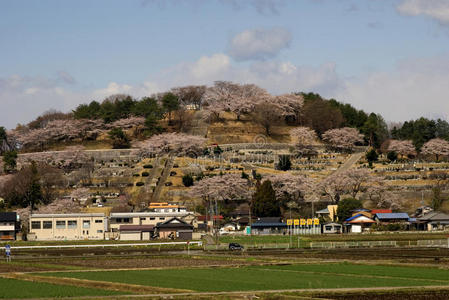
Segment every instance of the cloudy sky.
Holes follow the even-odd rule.
[[[242,83],[255,83],[275,94],[288,92],[311,91],[352,104],[367,111],[381,113],[388,121],[400,121],[423,116],[449,119],[449,0],[102,0],[52,1],[0,0],[0,125],[12,128],[18,123],[28,122],[50,108],[69,111],[81,103],[97,100],[114,93],[127,93],[139,97],[166,90],[172,87],[190,84],[211,84],[216,80],[229,80]]]

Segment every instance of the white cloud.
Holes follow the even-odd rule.
[[[398,12],[404,15],[415,16],[423,15],[431,18],[436,20],[442,24],[449,25],[449,0],[403,0],[397,7]]]
[[[254,29],[242,31],[233,37],[229,42],[228,49],[229,47],[228,53],[235,59],[239,61],[248,60],[263,60],[274,57],[283,49],[289,46],[292,39],[291,33],[287,30],[283,28],[272,28],[270,29]]]
[[[319,66],[306,66],[287,61],[257,61],[250,64],[235,64],[227,54],[218,53],[208,56],[204,56],[193,62],[186,62],[156,73],[139,84],[111,82],[103,88],[86,90],[75,90],[76,86],[62,86],[56,80],[39,77],[22,77],[16,75],[0,79],[0,126],[13,127],[18,123],[26,123],[37,117],[41,113],[51,108],[68,112],[79,104],[95,100],[100,101],[107,96],[118,93],[126,93],[136,97],[148,96],[178,86],[197,84],[211,85],[216,80],[227,80],[242,83],[254,83],[275,94],[301,91],[308,92],[316,92],[328,98],[333,98],[350,103],[356,107],[371,112],[381,113],[387,120],[394,121],[406,120],[423,116],[448,118],[449,110],[449,72],[449,53],[437,57],[405,60],[399,62],[394,70],[389,72],[372,72],[356,78],[345,79],[339,76],[335,63],[330,62]]]
[[[238,0],[221,0],[221,2],[227,5],[231,5],[235,10],[241,10],[248,7],[256,10],[259,14],[266,15],[279,15],[279,11],[281,7],[285,5],[285,0],[244,0],[246,1]]]
[[[18,123],[26,123],[36,118],[39,114],[52,108],[63,111],[69,111],[74,108],[78,104],[86,101],[90,98],[90,93],[76,92],[67,89],[61,85],[58,78],[55,79],[42,77],[32,77],[13,75],[6,78],[0,78],[0,104],[2,108],[0,111],[0,126],[5,126],[12,129]]]
[[[390,72],[378,72],[367,74],[359,78],[345,81],[344,88],[339,91],[336,95],[337,99],[349,102],[358,107],[370,111],[381,113],[387,120],[394,121],[402,121],[423,116],[431,118],[449,118],[449,103],[448,99],[449,91],[449,74],[447,71],[449,68],[449,54],[425,59],[412,59],[404,60],[398,63],[394,71]]]

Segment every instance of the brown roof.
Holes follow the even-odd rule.
[[[152,225],[121,225],[120,227],[120,231],[139,231],[143,232],[154,231],[154,226]]]

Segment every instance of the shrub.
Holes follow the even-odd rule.
[[[143,166],[143,168],[148,169],[152,168],[154,167],[150,164],[147,164]]]
[[[188,187],[192,186],[194,182],[193,177],[189,174],[187,174],[182,177],[183,186]]]
[[[142,177],[148,177],[149,176],[149,172],[142,172]]]
[[[143,186],[144,184],[144,182],[138,182],[137,181],[136,186]]]
[[[292,165],[290,160],[290,156],[288,155],[280,155],[279,158],[278,164],[276,165],[276,169],[279,170],[285,171],[290,170]]]
[[[136,173],[132,175],[135,177],[139,177],[141,175],[137,173]]]

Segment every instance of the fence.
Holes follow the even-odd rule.
[[[426,247],[445,247],[449,248],[449,237],[448,239],[430,240],[418,240],[417,242],[417,246]]]

